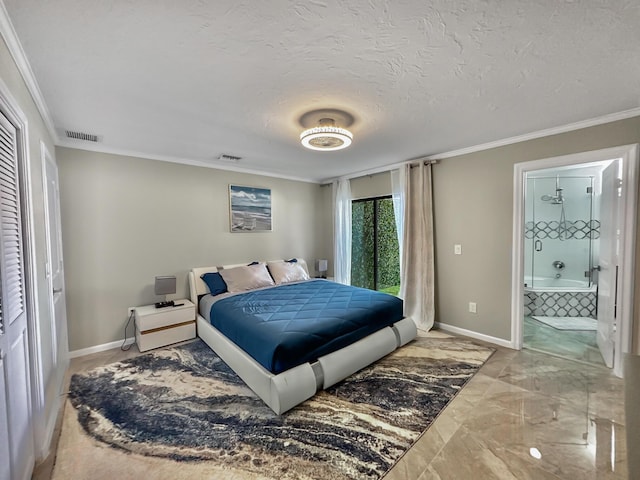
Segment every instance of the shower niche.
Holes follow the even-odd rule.
[[[596,318],[596,290],[597,276],[594,268],[600,232],[600,223],[596,217],[597,205],[596,190],[598,177],[586,175],[557,174],[527,178],[525,206],[525,315],[535,315],[559,317],[587,317]]]

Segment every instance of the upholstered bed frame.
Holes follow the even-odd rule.
[[[220,357],[276,414],[281,414],[313,396],[317,391],[327,388],[390,353],[415,338],[417,331],[415,324],[411,318],[405,318],[333,353],[321,357],[315,362],[302,364],[278,374],[271,373],[209,323],[198,311],[197,320],[197,333]],[[200,276],[205,273],[218,271],[218,267],[197,267],[189,271],[190,300],[198,306],[198,296],[210,293],[209,289]],[[298,259],[307,271],[306,261]],[[232,268],[240,265],[229,265],[222,268]]]

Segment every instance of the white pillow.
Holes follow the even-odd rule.
[[[309,280],[309,275],[299,262],[284,262],[268,262],[267,266],[274,280],[276,285],[298,281]]]
[[[225,269],[218,271],[227,285],[228,291],[232,293],[246,291],[268,286],[273,286],[274,282],[269,273],[264,263],[247,266],[241,266],[229,269]]]

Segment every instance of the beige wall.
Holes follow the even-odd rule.
[[[269,258],[298,255],[310,259],[328,257],[332,273],[332,242],[331,187],[314,185],[201,168],[58,148],[57,154],[61,169],[65,255],[67,271],[71,350],[122,339],[127,306],[149,303],[155,299],[151,290],[153,276],[161,274],[177,274],[186,295],[186,272],[188,267],[208,263],[244,261],[249,258]],[[513,197],[513,164],[520,162],[632,143],[640,142],[640,117],[443,160],[433,167],[437,321],[505,340],[510,339],[511,269],[511,248]],[[227,184],[232,182],[274,188],[274,232],[267,234],[229,234],[228,228]],[[389,174],[378,174],[352,180],[354,199],[390,194]],[[95,271],[84,263],[86,258],[100,269],[107,269],[106,278],[86,287],[81,277]],[[287,202],[283,195],[294,187],[303,192],[300,202]],[[105,311],[104,322],[90,322],[83,319],[92,315],[94,304],[98,311]],[[282,230],[283,212],[301,227]],[[478,314],[467,313],[469,300],[477,303]],[[463,255],[453,256],[453,246],[456,242],[462,245]],[[179,233],[165,235],[170,225],[178,232],[190,232],[185,238]],[[87,296],[83,288],[95,288],[94,297]],[[162,224],[159,220],[168,217],[174,218],[172,224]],[[305,251],[293,253],[299,241]],[[120,279],[120,272],[129,270],[126,278]],[[99,260],[106,252],[110,261]],[[276,185],[282,185],[282,197]]]
[[[390,172],[384,172],[376,174],[352,179],[350,183],[351,194],[353,199],[360,199],[391,195],[392,191],[391,179]]]
[[[60,169],[61,202],[70,350],[77,350],[123,339],[128,307],[153,303],[158,300],[152,289],[155,275],[176,275],[178,284],[177,298],[188,297],[187,272],[191,267],[235,263],[254,260],[299,257],[307,259],[312,267],[314,259],[326,254],[318,237],[320,213],[318,208],[321,192],[319,185],[144,159],[58,148],[56,152]],[[258,233],[229,233],[228,184],[264,187],[272,189],[273,231]]]
[[[513,172],[515,163],[640,142],[640,116],[630,119],[442,160],[433,167],[435,249],[436,261],[436,321],[500,339],[509,340],[511,325],[511,254],[513,199]],[[390,194],[390,180],[383,175],[359,178],[352,181],[352,192],[355,198]],[[636,256],[638,260],[635,287],[636,309],[634,317],[638,319],[640,299],[640,249],[636,246]],[[469,301],[477,302],[477,314],[468,313]],[[462,255],[453,255],[454,244],[462,244]],[[640,343],[640,333],[636,328],[635,337],[636,351]]]
[[[317,231],[318,238],[320,245],[320,253],[318,258],[328,259],[328,269],[327,276],[334,276],[333,233],[333,209],[332,188],[332,184],[325,184],[320,186],[320,200],[317,206],[318,224],[320,227]]]
[[[154,275],[173,274],[178,276],[178,296],[187,296],[186,273],[189,267],[207,264],[234,263],[256,258],[305,257],[311,262],[316,258],[328,258],[332,275],[332,241],[331,187],[135,158],[58,148],[56,154],[60,170],[63,232],[67,288],[67,299],[70,349],[75,350],[118,340],[123,337],[127,307],[155,302],[152,285]],[[640,117],[623,121],[444,160],[433,167],[436,268],[437,321],[502,339],[510,339],[511,250],[513,186],[513,165],[519,162],[631,143],[640,142]],[[228,222],[228,183],[272,188],[275,231],[268,233],[230,234]],[[353,179],[351,187],[354,199],[391,194],[389,173]],[[467,312],[468,301],[477,302],[478,314]],[[453,256],[453,246],[456,242],[462,245],[463,255]]]
[[[640,116],[630,119],[520,143],[485,151],[443,160],[433,168],[436,271],[437,321],[503,339],[510,339],[511,273],[511,247],[513,200],[513,167],[515,163],[640,142]],[[477,314],[468,313],[468,301],[477,302]],[[453,244],[461,244],[463,253],[460,257],[453,254]],[[639,282],[636,281],[636,299],[640,298]],[[640,269],[636,268],[636,279],[640,279]]]

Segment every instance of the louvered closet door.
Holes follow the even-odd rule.
[[[28,478],[33,467],[34,456],[31,412],[27,323],[26,319],[20,199],[18,175],[18,156],[16,136],[16,130],[4,115],[0,115],[0,371],[1,396],[0,401],[0,459],[0,480]]]

